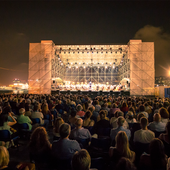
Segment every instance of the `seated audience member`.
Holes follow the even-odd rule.
[[[82,139],[89,139],[90,140],[91,139],[91,135],[88,129],[86,129],[82,127],[83,123],[83,120],[80,118],[78,118],[76,122],[76,128],[71,131],[70,138],[71,139],[77,140]]]
[[[159,109],[159,112],[161,116],[161,122],[166,123],[169,121],[169,113],[166,108],[162,107]]]
[[[117,164],[122,157],[124,157],[129,158],[131,162],[134,162],[135,158],[135,152],[131,151],[129,147],[128,137],[127,136],[125,132],[123,131],[119,131],[116,136],[116,140],[115,138],[116,143],[115,147],[110,147],[109,152],[109,156],[111,157],[111,161],[115,162]]]
[[[35,103],[34,110],[31,115],[32,120],[33,119],[38,118],[40,119],[40,125],[44,126],[46,128],[46,130],[49,124],[49,120],[44,119],[44,117],[42,113],[40,111],[39,113],[40,105],[38,103],[36,105]]]
[[[141,156],[140,161],[140,166],[141,168],[151,170],[149,169],[158,170],[166,170],[167,160],[168,158],[164,151],[164,146],[161,140],[160,140],[156,138],[152,140],[149,147],[150,154],[146,154],[146,153]]]
[[[100,111],[101,107],[101,105],[99,105],[99,101],[97,100],[95,100],[94,104],[95,108],[95,111],[98,112]]]
[[[79,143],[75,140],[70,140],[69,137],[71,130],[70,125],[66,123],[65,123],[61,125],[59,131],[60,135],[60,139],[57,141],[53,141],[52,148],[52,155],[56,158],[64,160],[68,160],[72,158],[73,154],[77,151],[81,150]]]
[[[148,131],[147,125],[148,127],[148,119],[146,117],[142,117],[140,120],[141,129],[136,131],[134,134],[134,138],[133,141],[135,142],[146,143],[150,143],[155,137],[155,136],[154,132],[153,132],[149,130]]]
[[[99,113],[95,111],[95,107],[94,106],[90,106],[87,111],[91,111],[92,113],[92,117],[95,122],[96,122],[98,117]]]
[[[79,103],[76,108],[77,110],[77,111],[76,115],[80,117],[84,117],[85,113],[86,112],[82,111],[83,108]]]
[[[129,129],[125,129],[123,126],[125,120],[124,117],[120,116],[119,118],[118,116],[118,122],[117,120],[118,127],[117,128],[113,128],[111,131],[110,136],[112,141],[114,141],[116,136],[119,131],[124,131],[126,134],[128,138],[129,141],[131,136],[131,131]]]
[[[75,152],[72,159],[72,170],[90,170],[91,162],[91,158],[87,150],[83,149],[82,150]]]
[[[19,114],[20,114],[17,119],[18,124],[20,124],[27,123],[30,131],[32,128],[32,123],[31,119],[27,116],[25,116],[25,110],[26,109],[22,108],[20,109],[19,110]]]
[[[45,119],[52,120],[54,117],[51,113],[48,107],[48,104],[46,103],[44,103],[42,107],[42,112],[44,116]],[[46,117],[50,116],[49,117],[49,118]]]
[[[88,127],[86,128],[94,126],[94,120],[91,120],[92,113],[89,109],[88,111],[86,111],[84,118],[85,116],[85,118],[83,122],[83,127]]]
[[[50,160],[51,148],[52,146],[50,142],[49,141],[47,132],[45,128],[43,127],[37,127],[33,132],[31,135],[30,140],[29,146],[30,152],[30,158],[33,162],[34,160],[36,165],[36,163],[40,163],[44,164],[46,163],[48,164]]]
[[[0,147],[0,169],[3,170],[35,170],[35,165],[30,163],[20,163],[15,167],[8,167],[9,161],[10,161],[9,158],[9,153],[7,149],[5,148],[7,147],[1,146]]]
[[[126,102],[123,102],[121,108],[120,109],[124,114],[128,112],[128,106]]]
[[[62,118],[58,117],[55,121],[54,124],[53,135],[56,137],[60,137],[59,130],[60,126],[64,123],[64,120]]]
[[[116,170],[137,170],[137,168],[135,166],[128,158],[122,157],[119,161],[117,165],[116,166]]]
[[[139,108],[139,113],[143,113],[148,120],[148,114],[145,110],[145,106],[144,105],[140,105]]]
[[[105,110],[101,110],[99,113],[100,117],[100,120],[94,125],[94,129],[95,133],[96,133],[98,134],[98,130],[101,128],[110,128],[111,127],[110,124],[109,120],[106,119],[106,111]]]
[[[164,144],[168,144],[169,146],[170,142],[170,121],[168,121],[166,125],[166,133],[164,133],[160,134],[159,139],[161,139],[162,140]]]
[[[121,111],[116,111],[115,116],[116,117],[112,117],[110,121],[110,123],[112,127],[113,128],[117,128],[118,126],[117,122],[118,120],[119,115],[120,116],[124,117],[124,113]],[[129,126],[126,120],[125,119],[123,127],[124,127],[126,130]]]
[[[126,115],[126,119],[127,123],[136,123],[136,119],[132,116],[134,116],[132,111],[128,111],[128,113]]]
[[[30,109],[30,105],[31,104],[27,103],[25,105],[25,116],[31,117],[32,110]]]
[[[115,116],[115,111],[121,111],[119,110],[121,109],[117,108],[117,104],[115,103],[113,103],[111,108],[109,112],[109,116],[110,118],[114,116]]]
[[[11,113],[8,113],[8,115],[6,114],[0,114],[0,130],[7,130],[11,133],[9,134],[13,134],[13,132],[11,130],[11,126],[15,125],[17,122],[12,116]],[[14,121],[12,122],[8,122],[8,117],[12,117],[10,118]]]
[[[165,131],[166,123],[161,122],[161,117],[159,113],[155,113],[153,117],[153,119],[154,121],[150,123],[149,122],[148,129],[149,129],[153,131],[161,132]]]
[[[71,127],[75,127],[75,124],[77,120],[76,113],[77,112],[73,109],[71,109],[71,112],[69,118],[69,125],[70,123]]]
[[[55,108],[59,113],[59,110],[63,110],[63,105],[61,103],[63,102],[60,100],[58,100],[56,105]]]

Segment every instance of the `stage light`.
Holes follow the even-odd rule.
[[[73,64],[72,62],[71,65]]]
[[[110,64],[112,64],[111,62]]]
[[[99,66],[98,67],[99,69]]]
[[[81,64],[80,62],[79,65]]]
[[[85,66],[84,67],[85,69]]]
[[[78,68],[78,66],[75,67]]]
[[[103,63],[102,64],[103,66]]]
[[[107,68],[107,66],[104,67]]]
[[[114,64],[113,67],[114,68],[115,68]]]

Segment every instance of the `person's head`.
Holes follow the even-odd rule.
[[[77,119],[75,124],[77,129],[82,127],[83,123],[83,120],[80,118]]]
[[[0,115],[2,112],[2,107],[0,105]]]
[[[128,111],[127,116],[129,120],[132,120],[133,118],[133,112],[132,111]]]
[[[166,166],[166,156],[164,151],[164,147],[163,143],[160,139],[156,138],[152,140],[149,146],[150,155],[151,159],[152,167],[159,169],[164,169]]]
[[[121,125],[122,127],[125,121],[124,117],[120,116],[119,115],[117,123],[120,128]]]
[[[91,118],[92,114],[93,113],[89,110],[87,110],[85,114],[85,119]]]
[[[38,111],[40,108],[39,102],[38,104],[37,102],[34,106],[34,111]]]
[[[26,103],[25,106],[25,110],[26,112],[29,111],[30,107],[30,103]]]
[[[7,107],[3,108],[3,113],[6,114],[13,112],[12,111],[11,107],[9,106],[5,106]]]
[[[156,122],[160,122],[161,120],[161,115],[159,113],[155,113],[153,117],[153,120]]]
[[[0,147],[0,169],[5,166],[8,166],[9,162],[9,153],[7,149],[5,148],[7,147],[1,146]]]
[[[88,110],[90,110],[93,114],[93,112],[95,109],[95,107],[93,106],[89,107]]]
[[[145,117],[145,114],[143,113],[139,113],[137,116],[137,121],[139,122],[142,117]]]
[[[115,103],[113,103],[112,106],[112,108],[117,108],[117,104]]]
[[[9,121],[8,120],[8,114],[2,114],[4,113],[0,114],[0,126],[3,126],[5,122]]]
[[[24,108],[20,108],[19,110],[19,114],[22,115],[26,114],[25,113],[25,109]]]
[[[54,124],[54,128],[56,133],[60,132],[59,131],[60,126],[64,123],[63,119],[59,117],[55,120]]]
[[[169,119],[169,113],[166,108],[162,107],[159,109],[159,112],[161,116],[161,118],[167,119],[168,117]]]
[[[76,108],[78,110],[76,111],[81,111],[82,109],[82,107],[79,103]]]
[[[127,107],[127,103],[125,102],[123,102],[122,105],[122,107]]]
[[[142,117],[140,120],[140,124],[142,129],[146,129],[148,124],[148,119],[146,117]]]
[[[91,165],[91,158],[87,150],[83,149],[82,150],[75,152],[72,159],[72,170],[89,170]]]
[[[70,117],[75,117],[76,115],[76,111],[73,109],[72,108],[70,115],[72,116]]]
[[[106,118],[106,114],[105,110],[101,110],[99,113],[100,117],[100,119],[105,119]]]
[[[139,111],[142,112],[146,111],[145,110],[145,106],[144,105],[140,105],[139,107]]]
[[[121,116],[124,117],[124,113],[122,111],[118,111],[115,113],[115,117],[119,118],[117,117]]]
[[[46,103],[43,104],[42,112],[45,114],[47,114],[49,109],[48,108],[48,104]]]
[[[123,157],[119,160],[119,161],[117,165],[116,166],[116,170],[136,170],[136,168],[132,162],[131,160],[130,162],[130,159]]]
[[[49,143],[48,136],[46,129],[43,127],[37,127],[32,133],[30,139],[30,146],[32,149],[36,149],[38,150],[42,148],[48,144]]]
[[[120,152],[124,155],[122,156],[129,156],[130,152],[128,138],[125,132],[123,131],[119,131],[117,134],[115,139],[116,143],[116,147],[119,151]]]
[[[71,130],[71,128],[69,124],[68,123],[64,123],[60,126],[59,131],[59,133],[61,138],[65,138],[69,137]]]
[[[166,125],[166,132],[168,135],[168,136],[170,142],[170,121],[168,121]]]

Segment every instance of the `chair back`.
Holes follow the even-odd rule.
[[[0,130],[0,141],[2,141],[6,142],[11,140],[10,132],[7,130]]]
[[[50,120],[50,115],[48,114],[44,116],[44,119]]]
[[[99,157],[97,158],[91,158],[91,168],[95,168],[99,170],[101,170],[105,169],[106,166],[105,165],[104,158],[103,157]]]
[[[155,138],[157,138],[161,135],[159,134],[166,133],[166,131],[164,131],[160,132],[156,131],[152,131],[155,133]]]
[[[29,129],[29,127],[27,123],[22,123],[24,124],[18,124],[19,131],[20,130],[25,130]]]
[[[97,130],[97,134],[100,136],[108,136],[109,138],[110,134],[111,128],[100,128]]]
[[[33,124],[37,124],[36,123],[40,124],[40,119],[38,118],[32,118],[32,120]]]
[[[77,140],[81,147],[82,148],[87,148],[89,144],[90,139],[79,139]]]
[[[100,149],[104,151],[108,151],[110,146],[111,141],[110,138],[92,138],[91,141],[91,145],[90,146],[94,148]]]

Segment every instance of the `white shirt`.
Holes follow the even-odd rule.
[[[118,128],[118,122],[117,124],[118,118],[112,117],[110,121],[111,126],[114,128]],[[125,119],[123,126],[126,130],[127,129],[129,128],[129,125]]]
[[[160,122],[154,122],[156,121],[149,123],[148,128],[153,131],[161,132],[165,131],[166,123]]]
[[[149,130],[145,130],[141,129],[139,130],[134,133],[134,137],[133,141],[135,142],[146,143],[150,143],[155,137],[155,133]]]
[[[44,117],[42,113],[37,111],[33,112],[32,111],[31,118],[35,119],[33,118],[39,118],[40,120],[40,124],[44,124],[44,120],[43,119]]]

